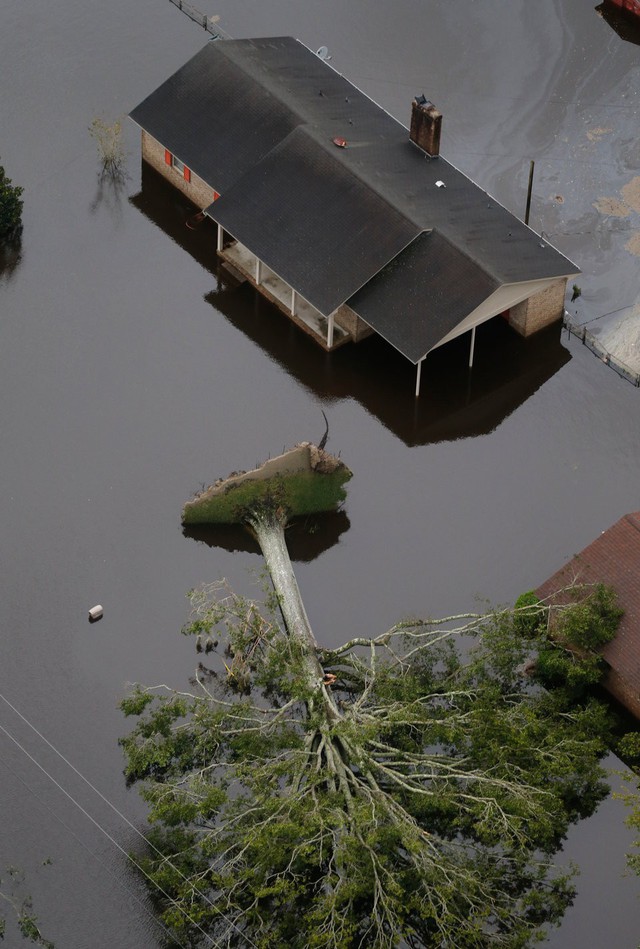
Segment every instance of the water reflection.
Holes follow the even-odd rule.
[[[247,285],[236,288],[222,286],[204,297],[235,326],[264,350],[292,376],[323,401],[354,397],[374,416],[408,446],[413,446],[486,434],[494,429],[571,358],[560,342],[560,330],[556,325],[525,342],[498,319],[479,327],[476,337],[475,363],[472,371],[468,369],[469,338],[463,337],[432,353],[423,367],[421,396],[417,400],[414,395],[414,368],[380,337],[371,337],[355,346],[344,347],[331,354],[324,353],[279,312]]]
[[[421,396],[414,398],[415,368],[380,337],[371,337],[356,345],[348,345],[328,355],[249,285],[237,286],[218,265],[215,253],[215,226],[207,220],[193,231],[185,223],[194,215],[193,205],[143,161],[141,190],[130,202],[216,277],[216,287],[204,298],[311,393],[324,402],[352,397],[409,447],[490,433],[572,358],[560,341],[561,332],[558,324],[524,341],[498,317],[477,329],[473,370],[468,368],[469,340],[468,334],[431,353],[423,366]]]
[[[96,190],[90,206],[90,213],[94,214],[101,209],[109,211],[114,220],[119,223],[123,219],[124,201],[126,194],[127,182],[129,177],[124,173],[112,174],[103,171],[97,175]]]
[[[11,280],[23,259],[22,248],[22,240],[19,238],[5,245],[0,244],[0,282]]]
[[[310,515],[293,519],[286,529],[287,546],[292,561],[309,563],[339,542],[340,538],[350,527],[348,516],[343,510],[315,515]],[[231,552],[239,551],[260,554],[260,547],[248,530],[238,525],[191,525],[183,526],[183,535],[212,547],[220,547]]]
[[[195,229],[187,228],[187,221],[194,216],[194,206],[178,190],[174,188],[146,162],[142,160],[141,173],[141,191],[129,199],[130,203],[159,228],[177,244],[186,251],[205,269],[213,274],[217,274],[218,262],[216,254],[216,227],[208,218]]]

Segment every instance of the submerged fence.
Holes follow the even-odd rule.
[[[170,0],[175,6],[189,17],[193,21],[210,33],[214,39],[222,39],[222,31],[216,28],[218,17],[209,17],[198,10],[190,3],[185,0]]]
[[[614,353],[607,350],[591,332],[587,329],[585,325],[572,322],[568,313],[565,311],[563,323],[569,334],[578,337],[586,347],[620,376],[630,382],[637,387],[640,387],[640,374],[632,369],[616,357]]]

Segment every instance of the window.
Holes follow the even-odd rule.
[[[165,149],[165,163],[171,167],[177,172],[184,177],[185,181],[190,182],[191,180],[191,172],[189,168],[173,154],[169,150]]]

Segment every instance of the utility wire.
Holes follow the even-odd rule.
[[[161,850],[157,847],[97,788],[23,715],[1,692],[0,697],[25,724],[34,731],[37,736],[89,787],[99,796],[101,800],[117,814],[145,843],[149,847],[159,856],[186,882],[188,882],[186,877],[167,857]],[[256,944],[228,917],[222,913],[204,893],[199,894],[209,903],[209,905],[216,909],[220,916],[232,926],[253,949],[257,949]],[[34,759],[32,759],[43,772],[49,776],[43,767]],[[117,847],[127,856],[126,852],[114,841]],[[86,814],[87,812],[78,804],[77,806]],[[62,787],[61,789],[72,800],[73,800]],[[57,784],[54,778],[50,779]],[[164,894],[169,899],[174,902],[171,898]],[[90,820],[94,820],[87,814]],[[205,933],[210,940],[212,938]],[[144,873],[149,879],[148,874]]]
[[[91,822],[99,830],[106,836],[123,855],[133,863],[136,867],[150,882],[154,884],[167,900],[178,908],[185,916],[210,942],[214,947],[218,947],[218,943],[200,927],[198,923],[157,883],[131,855],[127,853],[114,837],[77,801],[71,795],[29,752],[23,745],[0,724],[0,729],[52,782]]]
[[[156,915],[150,911],[141,898],[130,892],[122,881],[113,871],[76,833],[40,796],[5,760],[0,759],[0,763],[11,773],[16,780],[20,782],[38,803],[43,808],[92,856],[123,890],[137,902],[156,925],[160,927],[181,949],[185,949],[184,945],[178,941],[176,937]]]

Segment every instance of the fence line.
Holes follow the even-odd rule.
[[[587,330],[585,325],[572,322],[568,313],[565,309],[563,320],[563,324],[569,335],[577,336],[591,351],[607,365],[611,367],[618,375],[627,380],[637,387],[640,387],[640,373],[634,371],[602,346],[594,335]],[[211,34],[213,39],[222,39],[224,31],[217,28],[218,17],[208,17],[186,0],[170,0],[180,11],[184,13],[194,22]]]
[[[585,346],[621,377],[632,383],[635,387],[640,387],[640,373],[633,370],[605,348],[591,332],[587,329],[585,325],[572,322],[567,311],[564,313],[563,324],[568,331],[569,336],[573,335],[580,339]]]
[[[209,17],[201,12],[186,0],[170,0],[176,7],[188,16],[191,20],[199,25],[212,35],[213,39],[222,39],[222,32],[217,27],[217,17]]]

